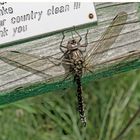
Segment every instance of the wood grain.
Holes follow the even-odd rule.
[[[57,34],[46,37],[32,41],[0,49],[0,94],[3,95],[10,94],[11,98],[13,93],[22,87],[22,94],[26,94],[23,92],[26,91],[26,87],[31,87],[36,83],[40,84],[46,82],[50,83],[50,79],[53,79],[52,83],[57,81],[56,77],[62,76],[62,77],[57,80],[63,80],[64,73],[65,75],[65,70],[62,65],[54,67],[52,67],[53,64],[46,59],[44,60],[40,59],[52,55],[58,59],[62,54],[60,52],[59,45],[62,38],[62,33],[57,33]],[[139,59],[140,53],[140,26],[138,8],[138,3],[95,3],[98,19],[97,25],[94,24],[81,29],[77,30],[84,39],[87,29],[89,29],[88,40],[89,44],[87,50],[90,50],[99,39],[103,33],[117,14],[124,11],[128,14],[128,19],[115,43],[106,51],[99,53],[99,55],[103,55],[102,59],[95,59],[93,63],[98,63],[100,72],[106,68],[117,65],[123,62],[130,62]],[[65,44],[71,37],[71,32],[65,31],[66,38],[64,42]],[[16,52],[17,51],[22,52],[22,55]],[[13,62],[9,60],[15,60]],[[28,71],[29,67],[31,71]],[[95,72],[98,69],[94,69]],[[34,96],[32,93],[30,96]],[[36,95],[41,93],[38,92]],[[76,39],[78,37],[75,35]],[[23,67],[21,70],[21,65]],[[15,66],[18,65],[18,68]],[[30,94],[30,92],[27,93]],[[19,98],[15,99],[16,100]]]

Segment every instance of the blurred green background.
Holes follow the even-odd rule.
[[[86,107],[87,123],[87,127],[83,128],[79,120],[79,115],[77,109],[76,102],[76,90],[74,87],[49,93],[20,101],[11,104],[0,106],[0,140],[112,140],[121,133],[121,137],[117,138],[120,140],[139,140],[140,134],[139,132],[140,128],[140,116],[138,113],[134,120],[131,119],[139,108],[140,104],[140,74],[139,70],[129,72],[114,76],[110,78],[106,78],[96,81],[92,81],[83,85],[83,94]]]

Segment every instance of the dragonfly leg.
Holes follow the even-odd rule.
[[[66,53],[65,52],[62,48],[68,49],[67,48],[67,47],[63,45],[63,43],[65,36],[63,31],[62,34],[63,36],[61,41],[60,44],[60,49],[62,53]]]
[[[66,80],[70,80],[71,79],[72,71],[69,71],[64,78],[60,83],[62,86],[63,84]]]
[[[71,30],[71,35],[73,40],[75,40],[73,36],[73,34]]]
[[[89,32],[89,30],[87,30],[87,32],[85,36],[85,42],[82,46],[81,44],[81,47],[85,48],[82,52],[86,52],[86,47],[88,46],[88,41],[87,36]]]
[[[74,25],[74,29],[75,33],[79,36],[79,41],[78,41],[79,43],[82,39],[81,35],[77,32],[75,27]]]
[[[50,57],[46,57],[44,58],[50,61],[50,62],[57,66],[58,66],[62,63],[59,61],[59,63],[58,61],[59,60],[53,57],[49,56]],[[57,62],[58,62],[57,64],[56,62]]]
[[[51,56],[43,58],[43,59],[47,59],[48,60],[55,65],[58,66],[62,64],[70,65],[74,65],[73,64],[70,60],[65,58],[65,54],[64,54],[59,58],[55,58]]]

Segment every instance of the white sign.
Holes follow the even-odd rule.
[[[90,23],[97,21],[97,17],[95,12],[95,8],[93,3],[75,2],[70,2],[68,3],[8,3],[0,4],[0,44],[4,44],[10,42],[28,38],[48,33],[56,31],[75,26],[78,26],[83,24]]]

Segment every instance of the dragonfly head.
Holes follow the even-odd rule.
[[[70,40],[69,40],[67,45],[68,49],[69,50],[73,50],[77,49],[78,45],[78,42],[74,39]]]

